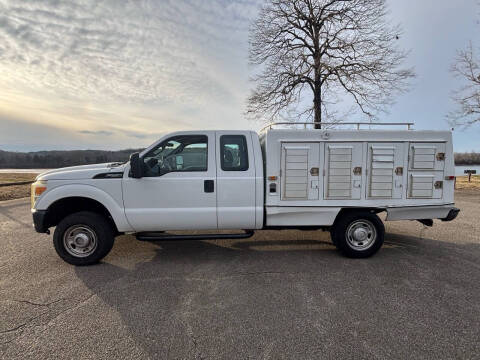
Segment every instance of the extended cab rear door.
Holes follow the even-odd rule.
[[[256,169],[254,155],[254,149],[250,132],[246,131],[216,131],[217,185],[217,207],[218,229],[256,229]]]

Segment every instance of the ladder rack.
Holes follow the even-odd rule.
[[[407,130],[411,130],[415,123],[390,123],[368,122],[322,122],[321,125],[336,125],[340,126],[345,125],[356,125],[359,131],[361,126],[407,126]],[[303,129],[307,129],[308,124],[314,126],[315,123],[311,122],[273,122],[263,127],[259,132],[262,132],[268,129],[272,129],[273,126],[282,125],[303,125]]]

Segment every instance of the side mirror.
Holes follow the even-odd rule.
[[[139,157],[139,153],[132,153],[130,157],[130,165],[131,167],[130,172],[130,176],[133,178],[142,178],[143,174],[143,161],[144,160]]]

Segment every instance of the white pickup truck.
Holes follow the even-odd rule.
[[[37,232],[49,233],[49,228],[56,226],[52,241],[59,256],[70,264],[85,265],[98,262],[111,250],[116,235],[127,233],[135,234],[138,239],[147,241],[185,239],[242,238],[251,236],[254,230],[295,228],[330,230],[332,241],[343,254],[352,257],[367,257],[377,252],[383,243],[385,230],[378,213],[386,212],[386,220],[417,220],[431,227],[434,219],[453,220],[460,211],[454,207],[454,164],[451,132],[441,131],[385,130],[344,130],[276,129],[271,124],[260,136],[254,131],[182,131],[168,134],[140,153],[132,154],[129,162],[69,167],[46,172],[38,176],[32,187],[32,210],[34,226]],[[205,230],[204,234],[170,234],[174,231]],[[236,233],[213,233],[208,230],[238,229]]]

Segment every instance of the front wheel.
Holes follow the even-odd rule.
[[[332,241],[341,252],[348,257],[357,258],[365,258],[373,255],[380,249],[384,241],[384,236],[385,230],[382,222],[377,215],[369,212],[361,211],[363,212],[352,212],[342,215],[335,223],[331,231]]]
[[[96,263],[106,256],[113,246],[114,240],[114,231],[111,225],[102,215],[90,212],[78,212],[65,217],[56,227],[53,237],[53,241],[56,252],[66,262],[73,265],[88,265]]]

